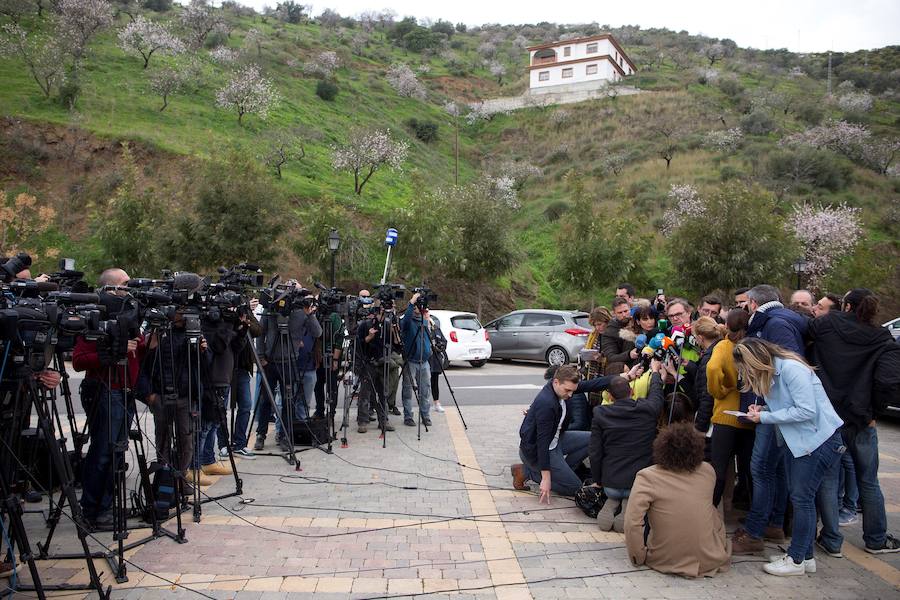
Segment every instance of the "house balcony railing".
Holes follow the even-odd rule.
[[[535,57],[532,61],[532,66],[544,65],[553,64],[557,62],[557,57]]]

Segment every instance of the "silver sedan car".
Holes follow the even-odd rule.
[[[492,349],[491,359],[512,359],[541,361],[553,365],[566,364],[575,360],[579,351],[583,348],[591,329],[588,323],[588,313],[571,311],[536,309],[528,309],[511,312],[489,323],[484,327],[489,332]]]

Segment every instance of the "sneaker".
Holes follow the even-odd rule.
[[[389,422],[385,422],[381,427],[386,431],[390,432],[395,430],[394,426]]]
[[[806,573],[816,573],[817,567],[816,563],[815,558],[803,560],[804,569]],[[774,554],[767,557],[770,563],[776,562],[783,559],[787,554]]]
[[[368,420],[369,422],[373,422],[377,421],[377,416],[376,412],[372,411],[373,412],[370,412],[368,416]]]
[[[233,451],[233,455],[249,460],[253,460],[257,458],[253,451],[246,447],[241,448],[241,449]]]
[[[754,537],[742,528],[738,528],[735,532],[732,538],[732,555],[739,555],[754,554],[763,551],[765,547],[763,539]]]
[[[405,418],[404,421],[404,425],[413,427],[417,425],[416,424],[415,421],[411,418]]]
[[[900,540],[899,540],[890,534],[887,534],[883,545],[878,548],[871,548],[866,546],[865,551],[871,554],[880,554],[900,552]]]
[[[777,576],[800,576],[806,573],[805,561],[798,564],[788,555],[786,554],[777,560],[764,565],[763,569],[766,573]]]
[[[765,528],[763,536],[764,541],[772,542],[778,544],[783,544],[786,540],[785,532],[782,528],[776,527],[770,525]]]
[[[626,498],[621,501],[621,505],[618,513],[615,517],[613,523],[613,531],[620,533],[624,533],[624,522],[626,507],[627,509],[628,498]]]
[[[264,449],[265,441],[265,436],[257,436],[253,449],[255,451],[261,451]]]
[[[367,433],[367,425],[363,424],[359,424],[357,430],[358,433]]]
[[[832,550],[825,546],[821,539],[821,537],[817,537],[815,542],[817,547],[823,552],[829,556],[835,558],[843,558],[843,555],[840,549],[836,550]]]
[[[293,451],[290,441],[285,437],[278,440],[278,447],[282,452],[289,453]]]
[[[390,409],[390,414],[397,416],[401,415],[401,413],[399,409],[395,406],[391,408]]]
[[[439,403],[441,402],[435,402],[434,405],[434,411],[438,413],[444,413],[445,411],[444,407]]]
[[[107,528],[112,527],[114,523],[114,519],[112,511],[108,510],[102,512],[96,517],[92,520],[92,525],[96,528]]]
[[[839,526],[843,527],[848,526],[857,522],[858,518],[855,512],[847,511],[844,509],[839,510]]]
[[[229,458],[229,449],[226,447],[222,447],[224,448],[220,448],[219,453],[218,453],[220,458],[224,460]]]
[[[313,418],[316,419],[323,419],[325,418],[325,414],[323,411],[317,410],[314,413]]]
[[[422,424],[428,427],[432,426],[432,422],[430,418],[431,417],[422,417]]]
[[[613,528],[615,517],[615,513],[621,504],[621,500],[607,498],[597,516],[597,520],[598,526],[601,531],[609,531]]]
[[[23,497],[26,502],[33,503],[38,503],[42,501],[42,494],[34,489],[30,489],[24,493]]]

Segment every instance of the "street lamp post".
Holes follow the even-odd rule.
[[[337,230],[333,229],[332,228],[327,240],[329,250],[331,254],[331,287],[334,288],[336,283],[336,276],[335,267],[336,255],[341,241]]]
[[[808,262],[802,258],[798,258],[793,264],[793,269],[796,274],[797,278],[796,289],[801,289],[801,277],[807,270],[808,266]]]

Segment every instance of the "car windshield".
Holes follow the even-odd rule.
[[[574,317],[575,324],[579,326],[587,329],[591,329],[589,321],[589,315],[579,315]]]
[[[483,327],[474,315],[463,315],[451,318],[453,328],[477,331]]]

